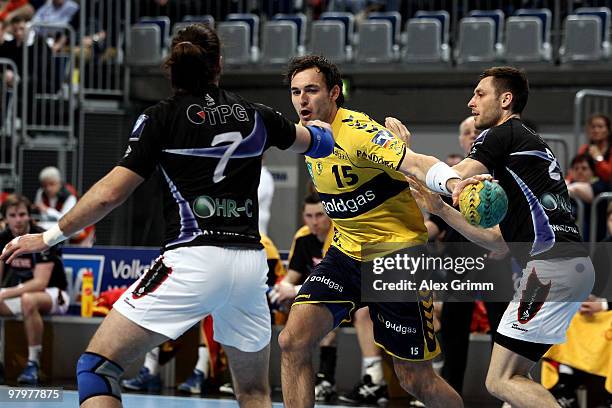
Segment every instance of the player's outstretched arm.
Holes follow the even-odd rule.
[[[418,205],[432,214],[436,215],[443,219],[446,223],[462,235],[469,240],[481,246],[498,254],[503,254],[508,253],[509,249],[502,236],[499,226],[485,229],[471,225],[459,211],[444,202],[438,194],[433,193],[422,183],[410,178],[411,191],[416,200]]]
[[[291,151],[314,158],[321,158],[329,156],[333,152],[334,142],[331,126],[328,123],[317,120],[307,122],[306,126],[296,125],[296,138],[294,144],[288,148]]]
[[[459,174],[446,164],[435,157],[417,153],[406,147],[406,153],[398,169],[402,173],[406,176],[413,177],[424,184],[432,191],[450,196],[456,184],[461,181],[461,175]]]
[[[66,239],[71,235],[103,218],[127,199],[133,191],[144,179],[136,173],[124,167],[117,166],[95,184],[59,222],[56,226],[42,234],[28,234],[14,239],[5,246],[0,259],[10,263],[17,256],[24,253],[40,252]]]

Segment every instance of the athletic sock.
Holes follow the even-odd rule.
[[[337,348],[334,346],[320,346],[320,353],[319,374],[322,374],[326,380],[333,384],[335,383],[335,372],[336,364]]]
[[[382,359],[379,355],[378,357],[364,357],[362,360],[362,371],[363,375],[369,375],[371,378],[373,384],[384,384],[384,379],[382,365]]]
[[[209,354],[206,346],[202,344],[198,348],[198,360],[196,364],[195,369],[196,369],[204,373],[204,377],[208,377],[209,371]]]
[[[42,350],[42,345],[37,345],[33,346],[28,346],[28,360],[34,362],[40,366],[40,357]]]
[[[144,367],[148,369],[151,375],[157,375],[159,372],[159,347],[155,347],[155,348],[146,353]]]

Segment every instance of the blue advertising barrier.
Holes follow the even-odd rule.
[[[68,292],[70,296],[70,313],[80,313],[80,297],[83,272],[89,271],[93,273],[95,297],[99,296],[101,292],[112,289],[128,287],[144,273],[154,262],[161,252],[158,248],[136,248],[102,247],[85,248],[75,247],[64,247],[63,252],[63,258],[68,284]]]
[[[80,314],[80,297],[83,272],[89,271],[93,273],[94,281],[94,290],[96,298],[106,290],[128,287],[144,273],[155,261],[160,254],[159,248],[97,247],[88,248],[74,247],[63,247],[63,258],[68,284],[68,291],[70,298],[70,314]],[[280,251],[281,259],[287,261],[288,251]]]

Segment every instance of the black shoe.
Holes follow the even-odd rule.
[[[553,395],[557,401],[561,408],[579,408],[577,397],[575,391],[572,387],[567,384],[559,382],[550,391]]]
[[[385,406],[388,402],[388,393],[386,384],[373,384],[370,375],[365,375],[360,383],[356,385],[350,393],[342,395],[337,399],[343,402],[353,404],[361,404]]]
[[[319,373],[316,377],[315,394],[315,401],[320,402],[331,402],[335,396],[336,392],[335,385],[330,381],[323,375]]]

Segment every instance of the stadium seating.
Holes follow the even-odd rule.
[[[401,40],[401,25],[402,23],[401,18],[401,14],[398,12],[389,11],[391,12],[373,12],[368,15],[368,20],[385,20],[390,22],[392,26],[393,42],[394,45],[398,45]]]
[[[251,56],[251,60],[254,62],[259,59],[259,30],[260,20],[258,15],[250,13],[232,13],[227,15],[226,21],[237,21],[244,22],[249,25],[250,29],[249,34],[249,44]]]
[[[491,62],[495,60],[497,56],[495,42],[495,29],[496,31],[495,21],[489,17],[467,17],[460,20],[459,35],[459,44],[456,53],[456,60],[458,64],[472,63],[477,62]]]
[[[397,59],[397,55],[394,51],[392,38],[393,36],[391,23],[387,20],[367,20],[360,23],[358,32],[359,36],[359,42],[356,47],[356,61],[364,63],[386,63]]]
[[[320,20],[325,21],[337,21],[341,22],[344,26],[345,38],[345,43],[349,46],[353,45],[354,41],[355,28],[355,24],[354,17],[352,13],[344,12],[326,12],[321,14]]]
[[[268,29],[269,37],[260,36],[260,16],[248,13],[229,13],[225,22],[241,22],[246,24],[248,57],[244,53],[244,25],[225,25],[220,34],[228,44],[223,44],[225,61],[232,66],[258,62],[273,64],[283,63],[293,56],[309,53],[320,54],[337,63],[384,63],[400,61],[409,64],[447,65],[454,62],[458,65],[502,61],[513,63],[554,63],[595,62],[607,60],[612,52],[609,41],[612,13],[608,7],[583,7],[575,10],[564,21],[562,34],[556,34],[562,43],[556,61],[552,44],[553,14],[548,8],[522,8],[506,19],[502,10],[471,10],[459,21],[455,40],[451,38],[450,27],[451,17],[447,10],[417,10],[402,28],[401,14],[397,12],[371,12],[357,27],[354,14],[347,12],[323,12],[318,20],[309,22],[303,13],[278,13],[261,24],[262,33]],[[162,58],[167,49],[169,21],[167,17],[141,17],[137,24],[152,24],[159,26],[162,54]],[[172,29],[173,34],[190,22],[203,22],[217,27],[213,15],[185,15]],[[135,64],[146,65],[158,57],[149,54],[147,59]],[[456,44],[451,54],[450,43]],[[294,48],[294,26],[296,33]]]
[[[264,24],[263,31],[262,54],[262,62],[268,64],[283,64],[288,63],[289,59],[297,55],[298,35],[297,25],[292,21],[269,21]]]
[[[436,19],[440,21],[442,32],[442,44],[449,44],[450,34],[450,15],[446,10],[428,11],[419,10],[415,14],[415,18],[424,18],[428,19],[432,18]]]
[[[563,38],[563,45],[560,51],[560,55],[562,63],[583,62],[592,62],[601,60],[602,56],[602,44],[601,35],[602,27],[600,17],[589,15],[571,15],[566,18],[564,25]]]
[[[130,29],[130,33],[131,41],[130,48],[127,54],[128,62],[132,66],[141,65],[152,65],[159,64],[162,59],[161,29],[158,25],[148,24],[135,24]]]
[[[148,16],[139,18],[138,24],[155,25],[159,27],[160,43],[162,49],[162,53],[166,50],[169,44],[170,36],[170,27],[171,25],[170,20],[167,16],[163,16],[153,17]]]
[[[600,19],[602,28],[601,33],[601,37],[602,57],[607,60],[611,55],[610,36],[612,12],[609,7],[583,7],[576,9],[575,14],[581,16],[595,16]]]
[[[215,20],[213,16],[211,15],[187,15],[183,17],[182,22],[191,23],[200,23],[209,25],[210,27],[214,29],[215,27]]]
[[[316,21],[312,23],[311,32],[310,53],[317,55],[321,55],[336,63],[343,63],[349,61],[351,57],[351,47],[347,45],[346,41],[345,28],[343,23],[338,21],[327,20],[325,21]]]
[[[220,22],[217,26],[217,31],[220,38],[224,63],[228,65],[241,65],[250,63],[252,61],[250,37],[250,27],[246,22],[240,21],[230,21],[226,22]]]
[[[542,34],[542,22],[538,17],[522,16],[514,16],[507,19],[506,24],[506,30],[504,52],[505,59],[510,62],[532,62],[549,61],[551,56],[549,52],[550,48],[545,49]]]
[[[449,50],[448,45],[442,43],[443,32],[441,23],[438,19],[428,18],[415,18],[409,20],[406,25],[406,36],[405,45],[402,54],[402,61],[408,63],[427,63],[448,62],[449,58]]]
[[[295,23],[297,27],[298,45],[298,54],[303,54],[305,49],[306,40],[307,34],[307,17],[302,13],[288,14],[284,14],[280,13],[273,16],[273,21],[291,21]]]
[[[542,8],[540,9],[519,9],[515,12],[515,16],[530,17],[535,17],[541,20],[542,24],[542,38],[544,43],[551,44],[551,36],[552,14],[549,9]]]

